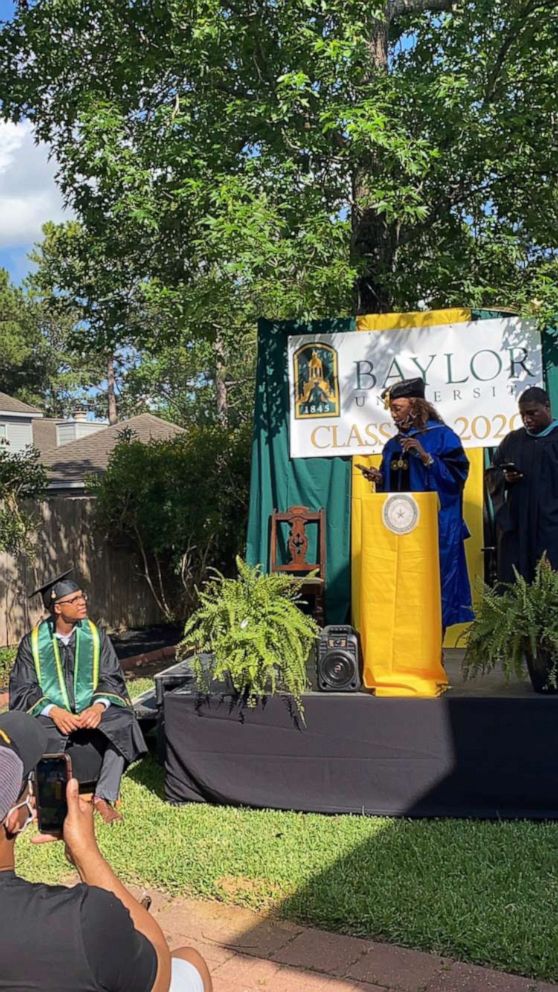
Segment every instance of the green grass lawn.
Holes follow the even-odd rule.
[[[191,805],[171,807],[162,798],[162,770],[149,758],[127,773],[123,791],[125,823],[117,827],[99,829],[101,847],[119,874],[126,880],[178,894],[225,901],[258,909],[269,909],[282,916],[337,931],[378,938],[537,977],[558,978],[557,900],[558,896],[558,824],[522,822],[417,821],[353,816],[329,816]],[[59,845],[33,848],[25,836],[20,841],[20,869],[28,878],[58,881],[69,873]]]
[[[351,816],[330,816],[191,805],[173,808],[163,801],[163,772],[150,757],[129,771],[123,783],[125,825],[99,828],[101,848],[124,880],[175,894],[214,899],[273,912],[284,917],[341,932],[372,937],[541,978],[558,979],[558,823],[412,820]],[[60,845],[35,847],[25,834],[18,844],[20,872],[31,879],[55,882],[67,877],[69,870]],[[128,678],[132,699],[153,685],[151,677]]]
[[[138,677],[128,676],[127,681],[128,690],[133,701],[144,692],[153,688],[154,684],[154,679],[150,677]]]

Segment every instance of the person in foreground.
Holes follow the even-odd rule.
[[[362,472],[368,480],[374,482],[378,491],[391,492],[438,492],[440,503],[438,518],[439,528],[439,553],[441,578],[442,622],[444,631],[450,625],[472,621],[471,593],[466,563],[464,541],[469,535],[463,516],[463,492],[469,469],[469,464],[459,438],[452,429],[445,425],[434,408],[425,398],[425,382],[420,378],[402,381],[383,394],[398,432],[384,446],[380,470],[372,468]]]
[[[513,582],[515,578],[514,567],[528,582],[533,579],[536,565],[545,551],[552,568],[558,569],[558,421],[552,418],[549,398],[544,388],[530,387],[521,394],[518,404],[523,426],[507,435],[495,452],[488,480],[496,507],[496,522],[499,531],[498,552],[498,577],[501,582]]]
[[[79,733],[83,742],[85,735],[102,755],[102,763],[93,801],[97,811],[108,824],[123,818],[114,806],[119,795],[121,777],[127,765],[146,752],[146,746],[131,705],[120,663],[108,636],[87,617],[87,598],[77,583],[69,578],[71,569],[32,593],[42,595],[44,604],[50,615],[21,640],[10,679],[9,692],[9,709],[24,711],[39,719],[47,731],[47,750],[51,753],[65,751]]]
[[[205,961],[193,948],[182,948],[170,953],[161,929],[146,909],[124,887],[100,852],[95,837],[92,806],[79,798],[77,779],[71,779],[67,786],[68,812],[64,822],[62,838],[38,834],[32,842],[43,843],[63,838],[68,858],[77,870],[82,882],[70,888],[27,882],[15,873],[15,845],[18,836],[34,818],[34,800],[30,794],[28,776],[46,748],[47,732],[39,722],[24,714],[13,712],[0,716],[0,903],[2,907],[2,925],[0,929],[0,989],[28,992],[95,992],[211,992],[212,983]]]

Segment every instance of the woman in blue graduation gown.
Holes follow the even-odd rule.
[[[443,423],[433,406],[425,400],[425,382],[420,378],[401,381],[383,394],[399,433],[388,441],[383,450],[380,470],[370,469],[364,473],[369,480],[375,482],[377,491],[392,492],[437,492],[439,496],[439,549],[443,627],[472,620],[471,594],[465,555],[464,541],[469,535],[463,516],[463,491],[469,469],[469,463],[459,439],[453,430]]]

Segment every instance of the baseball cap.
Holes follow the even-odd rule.
[[[11,711],[0,716],[0,821],[1,823],[17,800],[22,790],[24,782],[46,750],[47,738],[46,730],[36,719],[21,712]]]

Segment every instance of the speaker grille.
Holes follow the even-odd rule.
[[[355,683],[355,664],[354,657],[342,651],[334,651],[326,655],[323,660],[321,667],[321,676],[323,681],[333,689],[341,688],[351,684],[351,682]]]
[[[318,653],[318,689],[327,692],[354,692],[361,688],[358,637],[354,629],[348,626],[329,626],[324,628],[320,637]]]

